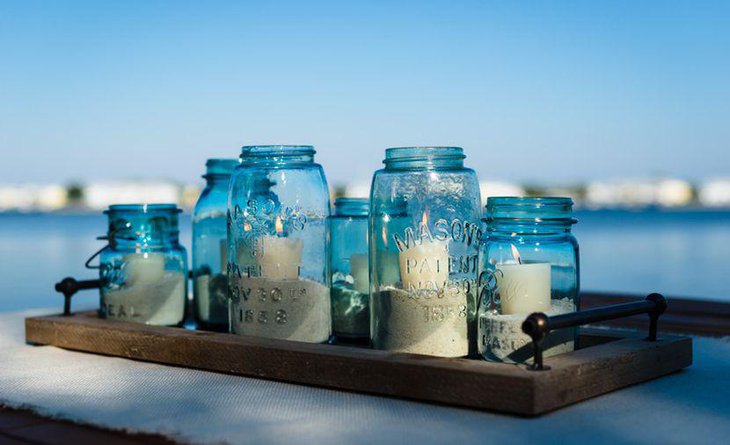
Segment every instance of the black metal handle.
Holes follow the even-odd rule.
[[[55,284],[55,290],[58,292],[63,293],[64,297],[64,308],[63,315],[71,315],[71,297],[80,290],[93,289],[99,288],[102,282],[98,279],[90,280],[77,280],[72,277],[67,277]]]
[[[646,313],[650,318],[649,334],[647,340],[655,341],[657,337],[657,330],[658,318],[667,309],[667,303],[665,297],[657,293],[652,293],[644,300],[631,303],[618,304],[584,311],[579,311],[550,317],[543,313],[534,313],[528,316],[522,325],[523,332],[531,337],[533,345],[534,354],[533,363],[527,369],[536,370],[544,370],[549,369],[543,362],[543,342],[546,336],[553,330],[572,327],[576,327],[590,323],[611,320]]]

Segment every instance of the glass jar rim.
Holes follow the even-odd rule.
[[[369,198],[353,197],[341,197],[336,199],[334,204],[335,208],[335,215],[346,216],[366,216],[369,214],[370,202]]]
[[[530,197],[500,196],[498,197],[488,197],[486,207],[486,218],[487,222],[497,220],[529,220],[538,221],[547,220],[577,222],[572,216],[573,199],[569,197],[546,196]]]
[[[241,156],[267,157],[279,155],[312,155],[316,153],[314,146],[310,145],[249,145],[241,147]]]
[[[114,212],[131,212],[142,213],[165,212],[181,213],[182,209],[178,208],[176,204],[172,203],[134,203],[132,204],[112,204],[102,213],[107,214]]]
[[[462,147],[452,146],[404,146],[400,147],[390,147],[385,150],[385,157],[384,164],[392,161],[413,159],[432,158],[465,159],[464,151]]]
[[[572,206],[573,202],[571,197],[547,196],[524,197],[514,196],[496,196],[487,198],[487,208],[491,205],[500,206],[500,205],[519,206],[543,207],[548,206]]]
[[[206,175],[230,175],[235,168],[240,164],[240,159],[234,158],[210,158],[206,160]]]

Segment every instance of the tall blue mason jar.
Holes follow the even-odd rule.
[[[539,312],[555,315],[576,311],[579,305],[579,255],[578,244],[570,230],[576,221],[572,216],[572,199],[563,197],[490,197],[487,202],[486,213],[487,236],[482,249],[480,269],[479,351],[487,360],[511,363],[522,363],[532,357],[531,339],[521,331],[521,324],[530,313]],[[569,328],[552,332],[546,339],[544,346],[546,357],[574,350],[577,329]]]
[[[209,159],[206,163],[206,184],[195,206],[192,219],[193,225],[192,254],[193,290],[195,317],[200,328],[208,330],[228,332],[228,280],[226,276],[227,260],[227,202],[229,181],[232,172],[239,163],[239,159]]]
[[[480,223],[480,189],[475,171],[464,167],[464,149],[456,147],[406,147],[387,149],[383,169],[376,172],[372,182],[370,218],[371,338],[373,346],[378,349],[450,357],[461,357],[476,353],[476,308],[479,240],[482,234]]]
[[[316,343],[327,342],[331,334],[330,274],[328,268],[328,222],[330,207],[328,187],[322,167],[314,161],[315,149],[310,146],[247,146],[242,149],[240,166],[235,169],[230,182],[228,204],[228,273],[231,304],[231,332],[241,334]]]
[[[100,313],[102,317],[163,326],[176,326],[181,324],[185,314],[187,282],[187,254],[179,242],[178,217],[180,211],[175,204],[126,204],[110,206],[104,213],[108,215],[108,246],[100,252],[101,304]]]
[[[333,328],[337,342],[368,344],[370,340],[369,334],[370,322],[369,306],[368,225],[369,202],[368,198],[349,198],[345,197],[335,200],[335,212],[330,221],[331,262],[332,284]]]

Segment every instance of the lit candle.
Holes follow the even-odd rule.
[[[301,262],[302,246],[302,240],[292,239],[283,236],[283,225],[279,216],[277,216],[275,224],[276,236],[272,236],[268,235],[263,237],[263,250],[262,255],[259,261],[262,276],[273,279],[297,279],[299,275],[299,267]]]
[[[449,256],[447,243],[435,240],[421,238],[420,244],[415,244],[399,253],[399,263],[402,286],[403,290],[434,289],[440,289],[445,286],[448,279],[448,262]],[[427,229],[427,217],[424,211],[421,224]]]
[[[517,263],[512,264],[500,264],[496,266],[496,275],[497,287],[500,297],[501,313],[506,315],[511,314],[527,314],[535,312],[545,312],[549,310],[551,305],[551,265],[547,263],[535,263],[523,264],[518,251],[512,244],[512,254]]]
[[[124,267],[126,277],[125,284],[132,286],[137,285],[148,285],[157,283],[164,277],[165,259],[164,254],[157,252],[137,252],[137,253],[125,255],[122,260],[127,264]]]
[[[353,278],[353,289],[357,292],[363,294],[369,294],[369,262],[367,254],[354,254],[350,256],[351,275]]]

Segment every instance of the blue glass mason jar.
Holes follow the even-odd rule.
[[[365,198],[345,198],[335,200],[335,212],[330,221],[332,290],[333,330],[337,341],[346,343],[369,344],[370,338],[369,333],[370,323],[369,304],[370,292],[369,288],[368,227],[369,199]]]
[[[104,213],[108,215],[108,246],[100,252],[101,305],[100,312],[101,317],[164,326],[179,326],[184,319],[187,289],[187,252],[179,243],[178,216],[180,211],[175,204],[126,204],[110,206]]]
[[[450,357],[461,357],[476,353],[476,308],[479,242],[482,232],[480,221],[481,202],[479,185],[475,171],[464,167],[464,149],[456,147],[407,147],[386,149],[385,169],[376,172],[372,182],[370,218],[371,340],[376,349]]]
[[[579,306],[579,257],[578,244],[570,230],[576,221],[572,216],[572,199],[563,197],[490,197],[487,202],[486,212],[487,236],[483,246],[480,261],[479,352],[486,360],[521,364],[532,357],[530,338],[521,331],[521,324],[530,313],[539,312],[554,315],[576,311]],[[545,340],[545,357],[574,350],[577,329],[570,328],[552,332]]]
[[[195,206],[192,219],[193,227],[192,251],[193,291],[195,318],[201,329],[228,332],[228,280],[226,275],[227,261],[227,202],[229,181],[233,170],[239,163],[239,159],[209,159],[206,163],[206,173],[203,177],[207,182]]]
[[[316,343],[326,342],[330,339],[332,322],[331,313],[328,234],[328,219],[330,215],[329,191],[322,166],[314,162],[315,149],[310,146],[248,146],[242,148],[241,162],[232,175],[229,188],[228,209],[228,271],[231,314],[231,332],[239,334]]]

